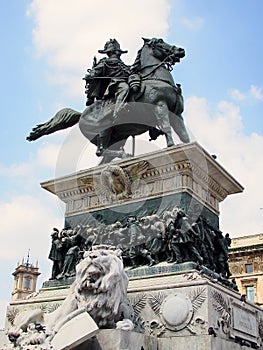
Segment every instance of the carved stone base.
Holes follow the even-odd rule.
[[[113,329],[111,330],[100,330],[98,334],[94,338],[89,340],[81,346],[73,349],[76,350],[85,350],[89,349],[96,350],[149,350],[158,350],[158,340],[153,337],[149,336],[145,336],[144,334],[139,334],[133,331],[126,331]]]
[[[132,272],[134,277],[129,277],[129,299],[135,310],[136,320],[136,329],[147,335],[154,336],[160,340],[158,349],[181,349],[185,346],[196,349],[241,349],[236,344],[246,344],[252,347],[262,346],[263,329],[263,310],[249,302],[241,302],[239,293],[228,288],[218,281],[218,276],[213,274],[207,275],[200,271],[190,268],[183,271],[173,271],[173,267],[162,266],[154,268],[144,268],[144,272],[136,276],[136,271]],[[203,340],[206,344],[202,348]],[[207,336],[210,331],[211,335]]]
[[[231,194],[243,191],[243,187],[208,153],[197,142],[186,144],[182,144],[154,152],[114,162],[107,165],[101,165],[66,176],[45,182],[41,184],[43,188],[53,193],[66,203],[66,211],[65,216],[66,224],[73,227],[79,224],[85,225],[95,219],[110,224],[117,221],[123,221],[127,215],[149,215],[153,213],[161,213],[166,209],[177,206],[181,207],[194,218],[201,215],[209,220],[214,226],[218,227],[219,203]]]
[[[250,346],[256,348],[262,344],[263,330],[263,310],[248,302],[242,304],[239,294],[218,281],[218,276],[196,269],[196,264],[189,263],[176,265],[163,262],[152,267],[144,267],[128,270],[129,280],[128,297],[134,308],[135,331],[131,332],[116,330],[100,330],[97,336],[74,348],[76,350],[89,349],[112,350],[121,349],[142,350],[197,349],[212,349],[241,350],[241,342],[244,350],[245,341]],[[162,213],[166,210],[178,206],[182,208],[192,217],[193,221],[201,215],[218,228],[219,203],[228,195],[243,191],[242,186],[224,169],[197,142],[172,147],[148,154],[115,162],[109,165],[103,165],[61,178],[42,183],[42,187],[53,193],[66,203],[65,222],[72,227],[81,224],[86,225],[93,219],[109,224],[119,221],[123,222],[129,215],[147,215]],[[7,312],[6,330],[10,327],[15,316],[22,311],[40,308],[46,312],[52,312],[60,305],[67,295],[69,286],[69,280],[47,281],[38,294],[28,299],[10,302]]]
[[[116,330],[100,330],[97,336],[89,341],[93,342],[100,349],[107,350],[114,349],[136,349],[141,350],[142,345],[144,350],[149,349],[167,350],[182,349],[186,346],[190,349],[237,350],[246,349],[245,344],[253,348],[262,347],[263,329],[263,310],[250,302],[241,302],[240,294],[227,287],[217,280],[218,276],[204,273],[193,268],[194,264],[190,263],[175,265],[163,263],[150,268],[146,267],[129,270],[129,276],[128,298],[134,308],[135,316],[135,328],[133,332],[128,332]],[[8,320],[6,328],[10,327],[10,321],[13,315],[19,312],[40,307],[47,312],[51,312],[59,306],[67,295],[68,287],[56,287],[42,288],[39,294],[27,300],[12,302],[8,308],[7,316]],[[85,348],[75,348],[80,350]],[[126,344],[124,348],[122,344]]]
[[[97,336],[81,346],[73,349],[76,350],[84,350],[88,349],[97,350],[160,350],[180,350],[184,349],[199,350],[244,350],[248,348],[232,341],[208,335],[179,337],[173,338],[157,339],[151,336],[147,336],[133,332],[129,332],[114,330],[100,330]]]

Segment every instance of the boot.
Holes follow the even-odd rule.
[[[171,147],[175,145],[170,131],[168,132],[165,133],[165,134],[167,145],[167,147]]]
[[[152,258],[149,254],[147,257],[147,258],[149,261],[150,262],[148,266],[150,267],[156,264],[156,261],[153,259]]]
[[[89,97],[86,102],[86,106],[89,106],[93,104],[94,102],[94,97]]]
[[[134,258],[130,258],[132,266],[132,268],[134,268],[138,267],[137,262],[136,264],[136,259]]]
[[[102,155],[104,151],[103,143],[103,139],[102,137],[98,137],[96,154],[98,157]]]

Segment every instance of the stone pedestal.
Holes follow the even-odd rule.
[[[127,271],[129,277],[128,298],[134,309],[135,319],[135,330],[127,332],[119,330],[100,330],[95,336],[72,348],[76,350],[88,349],[113,350],[119,349],[144,350],[180,350],[184,348],[206,350],[240,350],[248,347],[257,349],[262,346],[263,328],[263,310],[248,302],[241,302],[239,293],[230,288],[230,283],[220,280],[220,276],[192,262],[180,264],[162,262],[152,267],[138,267]],[[95,220],[108,224],[118,221],[124,222],[129,215],[136,215],[140,217],[144,215],[161,214],[177,206],[181,207],[191,217],[193,222],[201,215],[214,227],[218,228],[219,205],[228,195],[240,192],[244,189],[220,164],[197,143],[190,143],[176,146],[163,150],[127,159],[81,171],[77,173],[42,183],[42,187],[56,195],[66,204],[65,223],[72,227],[81,224],[86,225]],[[47,281],[36,295],[26,300],[11,301],[7,314],[7,329],[15,315],[23,310],[40,308],[46,312],[52,312],[62,303],[74,278],[62,280]]]
[[[150,336],[142,336],[135,332],[131,332],[126,335],[124,331],[110,330],[112,331],[101,330],[96,339],[92,340],[81,347],[75,350],[88,350],[86,349],[99,350],[103,349],[110,350],[175,350],[189,349],[194,350],[243,350],[251,348],[246,346],[235,343],[216,337],[212,337],[208,335],[203,335],[198,337],[192,336],[179,337],[175,339],[174,338],[164,339],[156,339]]]
[[[263,310],[249,302],[241,302],[240,294],[220,282],[220,277],[206,270],[195,270],[195,263],[186,263],[175,266],[163,263],[158,266],[150,268],[143,268],[130,272],[129,283],[129,299],[134,308],[137,319],[137,327],[146,334],[158,338],[158,349],[181,349],[185,346],[195,349],[240,349],[241,344],[254,348],[261,347],[263,334],[262,328],[263,324]]]
[[[85,350],[89,349],[96,350],[100,350],[104,349],[111,350],[158,350],[158,340],[153,337],[142,334],[132,331],[126,331],[114,329],[109,330],[100,330],[96,337],[89,340],[80,346],[73,350]]]
[[[78,350],[89,348],[83,345],[92,344],[95,349],[109,350],[122,349],[141,350],[142,345],[144,350],[161,349],[181,350],[186,347],[193,349],[208,350],[239,350],[249,348],[262,348],[263,332],[263,310],[250,302],[241,302],[239,293],[232,290],[218,280],[218,275],[211,273],[207,270],[196,270],[196,264],[189,262],[180,265],[161,263],[153,267],[142,267],[128,271],[129,278],[128,297],[131,304],[134,308],[135,318],[135,328],[133,332],[128,332],[117,330],[100,330],[96,337],[88,340],[85,343],[71,349]],[[67,295],[68,287],[56,287],[42,288],[37,295],[27,300],[15,301],[10,304],[7,314],[9,320],[12,315],[28,309],[41,308],[47,312],[53,311],[60,305]]]
[[[214,226],[218,228],[219,203],[229,195],[241,192],[243,188],[219,163],[198,144],[197,142],[174,146],[169,148],[104,165],[80,171],[74,174],[41,183],[43,188],[53,193],[66,203],[65,218],[67,225],[74,227],[78,224],[86,225],[94,218],[107,224],[122,220],[128,215],[135,215],[159,213],[177,205],[184,209],[193,219],[197,218],[201,215],[209,220]]]

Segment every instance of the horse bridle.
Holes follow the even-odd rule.
[[[150,75],[160,67],[165,64],[169,65],[168,66],[168,68],[167,68],[169,72],[172,71],[172,63],[166,62],[166,61],[169,57],[170,59],[173,54],[166,56],[164,60],[158,64],[149,65],[142,68],[141,70],[144,70],[145,68],[154,67],[150,72],[144,75],[142,75],[142,79],[144,79],[148,77]]]
[[[175,53],[171,53],[171,54],[166,56],[163,61],[157,64],[148,65],[144,67],[141,69],[139,70],[141,71],[147,68],[152,67],[154,68],[148,73],[144,75],[141,75],[142,79],[143,80],[149,76],[154,72],[161,66],[166,64],[168,67],[168,71],[171,72],[173,68],[172,67],[173,63],[167,62],[166,61],[171,58],[174,54]],[[114,77],[102,76],[100,77],[92,77],[89,79],[104,79],[106,78],[111,80],[114,79],[126,79],[127,77],[118,76]]]

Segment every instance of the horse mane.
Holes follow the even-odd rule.
[[[137,55],[134,62],[131,67],[131,71],[132,73],[136,73],[136,72],[140,71],[141,67],[141,53],[144,46],[144,44],[142,48],[138,50]]]
[[[157,39],[155,38],[151,39],[144,39],[144,43],[142,47],[138,50],[137,55],[134,62],[131,67],[131,71],[132,73],[136,73],[136,72],[140,71],[141,67],[141,56],[143,48],[147,45],[147,46],[151,46],[151,44]]]

